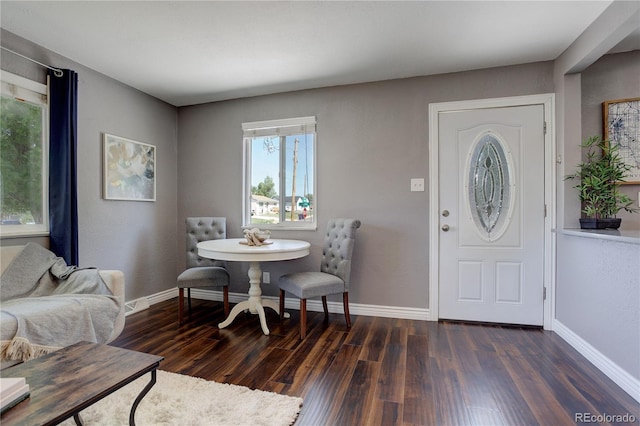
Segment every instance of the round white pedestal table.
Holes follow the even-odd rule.
[[[279,312],[279,306],[275,301],[262,299],[261,282],[262,274],[260,262],[290,260],[305,257],[310,253],[310,243],[298,240],[278,239],[270,239],[267,244],[259,246],[248,246],[245,238],[237,238],[233,239],[221,239],[204,241],[197,244],[198,255],[205,258],[228,261],[235,261],[250,262],[248,273],[250,286],[248,293],[249,299],[236,304],[231,311],[227,319],[218,325],[222,329],[231,324],[239,313],[247,310],[253,314],[259,315],[262,330],[265,335],[269,335],[269,330],[267,326],[264,308],[267,307]]]

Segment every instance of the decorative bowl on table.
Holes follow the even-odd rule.
[[[270,236],[271,234],[269,230],[261,230],[258,228],[248,229],[244,230],[244,234],[248,244],[251,245],[260,245],[263,243],[267,244],[266,241]]]
[[[269,239],[271,235],[270,231],[268,230],[258,230],[255,234],[261,242],[263,242]]]

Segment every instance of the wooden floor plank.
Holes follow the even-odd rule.
[[[552,392],[542,378],[540,372],[529,363],[527,359],[518,357],[503,357],[501,360],[507,369],[519,391],[526,401],[531,411],[536,418],[538,424],[570,424],[574,421],[571,413],[574,412],[574,407],[566,407],[562,405],[567,401],[563,401],[556,392]]]
[[[408,328],[402,328],[394,327],[390,332],[388,341],[382,352],[382,357],[380,373],[376,387],[375,398],[384,401],[402,404],[404,399],[404,392],[406,379],[407,365],[407,352]]]
[[[300,415],[301,424],[310,425],[321,425],[334,423],[336,418],[339,413],[349,385],[352,376],[357,364],[361,347],[352,345],[343,345],[331,364],[318,381],[312,384],[310,390],[303,396],[308,402],[304,405]]]
[[[434,392],[435,381],[431,371],[431,357],[429,353],[429,344],[428,337],[423,335],[409,335],[407,342],[407,353],[404,395],[403,420],[405,424],[428,425],[433,424],[437,424],[436,399]]]
[[[504,419],[506,424],[511,425],[531,425],[536,424],[536,419],[528,404],[526,399],[520,392],[513,379],[499,357],[491,352],[479,351],[476,356],[483,371],[483,373],[477,377],[486,387],[486,391],[491,395],[496,408]]]
[[[247,367],[244,374],[234,380],[234,383],[254,389],[262,389],[276,370],[280,367],[283,359],[287,359],[292,351],[276,348],[267,348],[262,350],[259,357],[254,358],[253,363],[246,362]]]
[[[402,414],[403,410],[403,404],[393,402],[378,400],[374,400],[368,417],[366,423],[361,423],[370,426],[383,425],[388,426],[398,426],[403,424]]]
[[[468,400],[464,397],[465,389],[463,389],[462,383],[460,375],[462,374],[457,363],[452,359],[444,357],[430,357],[431,364],[430,368],[433,385],[433,394],[437,396],[435,406],[436,424],[457,425],[467,425],[471,424],[468,408]]]
[[[367,336],[363,344],[363,349],[361,352],[361,359],[371,361],[380,361],[389,336],[393,321],[385,318],[375,318],[368,328],[367,332]]]
[[[290,318],[281,323],[275,313],[269,311],[266,319],[272,334],[266,336],[262,333],[257,315],[239,315],[229,327],[221,330],[216,325],[225,319],[221,303],[194,299],[183,326],[177,324],[177,298],[152,305],[148,310],[128,316],[124,331],[111,345],[164,356],[160,369],[305,398],[296,425],[502,425],[575,424],[575,412],[584,410],[591,415],[631,415],[640,420],[640,405],[564,341],[555,334],[537,329],[480,324],[468,324],[352,316],[353,325],[350,331],[346,329],[343,315],[331,314],[327,323],[322,313],[310,312],[308,316],[308,335],[304,341],[299,340],[298,311],[292,310]]]
[[[313,339],[310,335],[303,342],[303,343],[287,360],[283,360],[281,367],[272,375],[271,380],[277,382],[288,384],[288,390],[291,395],[300,396],[307,394],[310,388],[321,379],[337,355],[344,341],[345,333],[340,332],[324,333],[321,337]]]
[[[336,418],[336,424],[343,425],[358,425],[367,423],[367,420],[372,411],[373,401],[373,394],[380,370],[380,363],[376,362],[359,360],[357,364],[346,391]]]
[[[375,319],[374,317],[358,317],[352,316],[352,325],[351,329],[346,337],[345,344],[349,345],[362,346],[364,345]]]
[[[464,414],[458,413],[462,421],[455,423],[459,424],[482,425],[489,424],[496,425],[507,424],[500,407],[497,403],[493,394],[490,381],[486,380],[487,374],[480,362],[478,355],[481,351],[477,345],[469,343],[475,338],[468,333],[469,328],[462,328],[450,333],[449,341],[453,351],[453,358],[449,360],[450,364],[449,368],[456,373],[457,397],[464,401],[466,409]]]

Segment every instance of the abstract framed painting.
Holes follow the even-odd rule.
[[[640,98],[631,98],[627,99],[613,100],[603,102],[604,138],[609,143],[618,147],[618,153],[621,158],[630,168],[625,181],[620,183],[625,184],[640,184]]]
[[[156,146],[128,139],[110,134],[104,133],[103,138],[104,157],[103,172],[103,198],[109,200],[156,201]]]

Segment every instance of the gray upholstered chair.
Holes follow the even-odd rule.
[[[200,288],[223,287],[223,300],[225,317],[229,314],[228,290],[229,282],[229,275],[225,267],[226,262],[198,257],[197,244],[202,241],[226,238],[226,217],[191,217],[186,219],[186,265],[187,269],[177,277],[177,286],[179,290],[179,323],[183,324],[184,296],[184,289],[187,288],[189,309],[191,312],[191,288]]]
[[[280,277],[278,284],[280,289],[280,319],[284,319],[284,304],[285,292],[291,293],[300,299],[300,336],[303,340],[306,336],[306,299],[321,296],[326,320],[328,319],[327,295],[342,293],[344,309],[347,327],[351,328],[351,323],[348,305],[348,294],[350,278],[352,253],[355,241],[355,233],[362,223],[356,219],[344,219],[333,219],[328,222],[324,241],[320,272],[303,272],[287,274]]]

